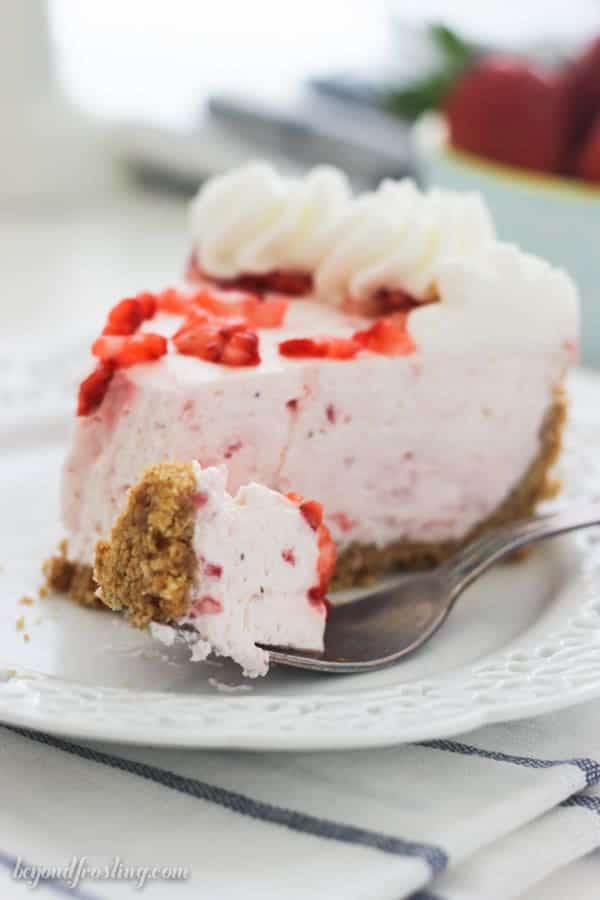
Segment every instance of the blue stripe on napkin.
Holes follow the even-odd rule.
[[[518,756],[497,751],[487,750],[470,745],[450,740],[431,740],[433,741],[420,742],[418,746],[466,755],[472,755],[498,762],[502,762],[532,768],[548,768],[565,765],[574,765],[584,773],[587,785],[591,786],[600,783],[600,763],[588,758],[574,758],[559,760],[552,760],[533,757]]]
[[[580,807],[600,814],[600,797],[596,796],[590,796],[582,794],[575,794],[563,801],[560,805],[564,807]]]
[[[293,831],[342,843],[365,847],[395,856],[418,858],[424,861],[430,868],[432,875],[439,875],[447,866],[448,858],[443,849],[431,844],[413,842],[377,831],[369,830],[317,817],[257,800],[243,794],[225,789],[199,780],[181,776],[171,771],[124,758],[43,733],[11,726],[3,726],[8,730],[34,741],[53,747],[67,753],[129,773],[184,794],[198,798],[244,816],[285,827]]]

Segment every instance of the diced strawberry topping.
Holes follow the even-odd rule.
[[[258,337],[254,332],[248,331],[235,331],[227,341],[223,350],[221,361],[223,365],[234,367],[239,367],[254,366],[260,364],[259,345],[259,341]]]
[[[331,403],[326,406],[326,416],[329,422],[333,425],[336,421],[336,413],[335,406]]]
[[[289,302],[285,297],[279,297],[275,295],[263,297],[259,295],[237,291],[233,293],[225,300],[226,294],[220,296],[217,292],[205,289],[193,294],[190,299],[193,308],[199,308],[218,318],[240,317],[249,327],[260,328],[271,328],[278,327],[283,323]]]
[[[367,329],[356,332],[352,338],[362,347],[373,352],[390,356],[407,355],[415,351],[415,344],[406,327],[407,314],[399,313],[389,317],[379,319]]]
[[[103,335],[124,336],[129,336],[134,334],[144,320],[150,319],[156,314],[157,302],[154,295],[147,292],[132,298],[125,298],[114,306],[109,313],[106,325],[103,331]]]
[[[138,294],[136,298],[141,309],[144,321],[153,318],[157,311],[158,305],[156,296],[149,292],[143,292]]]
[[[219,578],[222,576],[223,568],[220,564],[206,563],[204,567],[204,574],[211,577]]]
[[[262,298],[258,298],[249,317],[251,324],[258,328],[276,328],[283,324],[289,301],[284,297],[273,294]]]
[[[205,322],[196,322],[190,320],[173,335],[172,342],[179,353],[185,355],[192,356],[212,362],[219,362],[226,339],[225,335],[221,333],[223,329],[217,324],[210,325]]]
[[[372,300],[376,307],[376,311],[378,315],[386,314],[394,312],[409,312],[421,305],[415,296],[404,290],[399,288],[380,288],[374,294]]]
[[[212,282],[226,289],[238,289],[254,291],[260,293],[272,291],[288,295],[298,296],[311,293],[313,285],[312,275],[308,272],[297,270],[275,270],[265,273],[247,273],[231,279],[223,279],[213,278],[202,270],[194,253],[192,254],[188,262],[185,275],[187,280],[197,283]]]
[[[323,510],[322,506],[319,502],[312,500],[304,501],[300,504],[300,511],[312,529],[317,530],[322,523],[323,517]]]
[[[408,355],[416,349],[413,341],[406,328],[407,313],[396,313],[388,317],[378,319],[367,329],[358,331],[350,338],[327,337],[307,338],[293,338],[279,343],[279,351],[281,355],[291,358],[326,358],[342,360],[351,359],[364,350],[386,355]]]
[[[290,565],[295,566],[296,562],[295,554],[293,548],[286,548],[281,551],[281,555],[284,561]]]
[[[114,374],[115,368],[112,363],[102,361],[90,375],[81,382],[79,389],[78,395],[77,416],[87,416],[100,406]]]
[[[116,356],[124,346],[126,339],[125,337],[102,335],[93,342],[92,347],[92,354],[103,361],[114,361]]]
[[[223,612],[223,606],[221,602],[209,595],[204,595],[194,601],[188,613],[189,618],[195,618],[204,614],[217,614]]]
[[[361,349],[361,345],[351,338],[325,337],[317,338],[293,338],[279,343],[279,352],[284,356],[292,358],[327,358],[343,360],[354,358]]]
[[[167,314],[184,315],[189,311],[192,303],[191,297],[174,288],[167,288],[156,296],[158,310]]]
[[[105,362],[112,362],[117,368],[125,368],[141,363],[157,360],[167,353],[167,341],[163,336],[152,333],[133,334],[128,337],[102,336],[96,340],[92,346],[92,354]]]
[[[279,351],[281,355],[294,358],[309,357],[326,357],[327,351],[325,341],[320,339],[306,338],[289,339],[279,343]]]
[[[326,356],[331,359],[346,360],[354,358],[360,352],[361,348],[359,344],[352,338],[330,337],[326,339],[327,352]]]
[[[197,492],[192,495],[192,501],[193,505],[197,508],[201,508],[207,504],[208,500],[208,495],[204,492]]]
[[[184,355],[193,356],[211,362],[233,367],[258,365],[260,361],[258,336],[253,332],[245,330],[243,325],[239,323],[224,324],[220,322],[196,320],[193,316],[173,335],[173,342],[178,352]]]

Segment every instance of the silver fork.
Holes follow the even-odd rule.
[[[269,652],[270,661],[293,667],[343,674],[371,671],[389,665],[410,654],[427,642],[445,621],[457,599],[469,585],[496,562],[512,552],[535,542],[575,530],[600,524],[600,503],[572,507],[555,513],[539,516],[497,529],[476,540],[447,562],[430,571],[407,576],[400,576],[365,591],[355,601],[331,607],[325,633],[325,650],[321,653],[258,644]]]

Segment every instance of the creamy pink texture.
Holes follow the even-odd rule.
[[[198,635],[194,642],[188,629],[186,637],[192,648],[192,659],[204,659],[211,652],[232,658],[242,666],[247,676],[265,675],[268,667],[268,653],[255,646],[256,642],[288,646],[318,651],[322,649],[326,617],[326,604],[311,602],[310,590],[319,580],[319,550],[317,533],[306,520],[298,506],[281,494],[257,484],[247,484],[232,497],[226,490],[226,472],[224,467],[201,468],[194,464],[199,494],[204,498],[195,515],[193,545],[197,561],[197,568],[189,598],[190,605],[187,614],[173,624],[190,626]],[[285,549],[292,550],[296,565],[290,568],[283,555]]]
[[[517,330],[516,308],[507,301],[504,311],[516,318],[511,328],[493,329],[481,311],[470,314],[471,332],[465,335],[463,309],[442,303],[414,311],[408,320],[418,347],[410,356],[388,357],[367,353],[349,361],[282,358],[277,349],[279,340],[323,334],[347,336],[365,322],[307,300],[292,300],[283,328],[260,331],[262,364],[248,369],[232,369],[172,353],[158,362],[118,371],[98,412],[78,421],[74,444],[64,472],[64,514],[71,555],[81,562],[91,563],[97,538],[106,535],[123,503],[127,488],[137,480],[143,466],[165,460],[198,461],[204,467],[226,462],[230,492],[252,480],[284,492],[293,490],[323,503],[327,523],[340,549],[355,541],[380,546],[401,538],[436,541],[460,536],[491,513],[515,485],[539,450],[539,428],[570,357],[564,344],[576,334],[576,314],[566,307],[551,328]],[[178,321],[166,318],[151,325],[171,335]]]

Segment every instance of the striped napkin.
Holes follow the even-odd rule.
[[[600,843],[600,701],[553,715],[513,724],[488,727],[458,738],[379,750],[320,753],[257,753],[158,750],[76,742],[0,725],[0,898],[27,896],[29,882],[41,896],[61,895],[86,900],[140,896],[140,886],[150,898],[210,898],[214,900],[398,900],[409,896],[422,900],[564,900],[596,900],[600,895],[600,856],[589,855]]]

